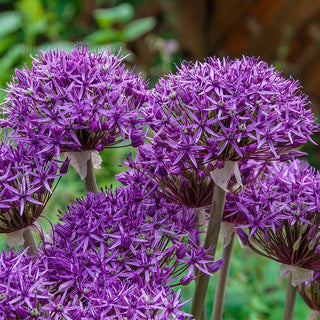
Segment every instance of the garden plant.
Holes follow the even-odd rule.
[[[6,88],[6,98],[1,106],[0,211],[0,232],[7,234],[7,247],[0,256],[0,316],[4,319],[118,319],[122,320],[155,319],[222,319],[225,296],[234,239],[238,237],[242,244],[258,254],[281,263],[282,276],[289,274],[287,296],[283,314],[283,320],[293,320],[295,300],[298,291],[311,309],[310,320],[319,317],[318,281],[320,245],[320,174],[300,157],[306,154],[296,149],[312,140],[312,134],[320,130],[299,83],[291,78],[285,79],[278,70],[258,58],[245,56],[235,59],[212,57],[202,61],[180,63],[175,70],[163,77],[152,87],[138,74],[126,67],[121,52],[90,50],[88,46],[80,44],[68,51],[54,50],[41,51],[32,58],[32,64],[16,70]],[[59,181],[64,179],[70,165],[77,171],[86,189],[86,195],[71,203],[48,234],[42,228],[39,220]],[[99,153],[114,148],[130,147],[135,151],[120,165],[126,169],[115,177],[122,185],[117,187],[97,185],[95,173],[103,161]],[[207,314],[204,305],[211,276],[218,278],[212,316]],[[195,282],[190,312],[185,311],[180,289]],[[216,255],[219,233],[222,240],[222,259]],[[33,238],[35,232],[41,237],[38,245]]]

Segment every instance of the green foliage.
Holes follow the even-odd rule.
[[[107,9],[97,9],[95,12],[95,18],[98,25],[102,30],[109,29],[115,23],[126,23],[132,20],[134,16],[134,10],[133,6],[127,3],[123,3],[115,7]]]
[[[0,88],[4,88],[7,81],[9,81],[12,74],[12,70],[16,67],[21,67],[22,64],[30,62],[30,56],[39,52],[39,50],[45,50],[58,48],[66,50],[73,48],[75,42],[84,42],[89,44],[93,49],[108,46],[111,51],[124,48],[123,53],[126,54],[127,43],[135,40],[149,32],[156,26],[156,20],[152,17],[148,17],[134,20],[134,5],[129,3],[121,3],[114,7],[108,8],[102,8],[94,10],[93,15],[96,24],[86,25],[79,23],[84,12],[81,12],[83,4],[80,0],[67,1],[57,0],[20,0],[15,2],[12,10],[6,11],[0,14]],[[0,101],[4,98],[3,91],[0,95]]]
[[[127,42],[133,41],[152,30],[156,24],[156,18],[150,17],[133,20],[134,15],[134,7],[128,3],[124,3],[115,7],[107,9],[97,9],[94,13],[94,17],[100,29],[91,33],[86,39],[94,45],[104,44],[105,43],[120,42],[124,47]]]

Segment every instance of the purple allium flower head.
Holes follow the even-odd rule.
[[[258,178],[256,183],[247,185],[242,191],[230,198],[226,205],[229,209],[229,212],[240,213],[245,222],[240,228],[248,228],[247,240],[242,231],[239,238],[245,239],[246,244],[256,252],[284,264],[312,270],[320,270],[320,257],[318,248],[320,244],[320,173],[303,161],[297,159],[287,163],[271,163],[262,176]]]
[[[60,319],[73,320],[76,318],[69,316],[81,310],[81,303],[75,299],[70,299],[66,297],[66,293],[61,292],[57,292],[56,283],[52,282],[47,276],[47,272],[45,260],[41,257],[32,257],[26,254],[26,251],[14,253],[11,249],[7,252],[3,251],[0,256],[0,315],[1,319],[8,319],[17,320],[24,319],[29,320],[33,319],[46,320],[56,320]]]
[[[41,214],[47,202],[50,198],[58,182],[60,177],[66,173],[68,165],[68,160],[64,161],[58,161],[49,153],[40,153],[33,147],[18,141],[16,145],[2,142],[0,146],[0,233],[8,233],[20,230],[28,226],[32,225]]]
[[[135,188],[131,186],[118,188],[113,192],[109,190],[95,194],[89,192],[85,199],[80,199],[68,209],[54,229],[52,242],[46,243],[40,252],[46,257],[47,277],[63,291],[68,291],[68,296],[81,298],[87,316],[96,319],[95,314],[105,319],[111,319],[115,316],[121,320],[123,316],[132,319],[184,319],[188,315],[181,311],[182,302],[179,293],[174,293],[171,287],[174,283],[179,284],[188,282],[181,280],[183,271],[193,280],[193,268],[199,268],[208,275],[220,268],[222,262],[212,263],[212,258],[205,249],[194,242],[191,235],[195,230],[196,217],[195,212],[167,202],[162,198],[156,198],[140,185]]]
[[[146,86],[139,76],[125,69],[122,56],[112,54],[108,51],[91,53],[86,46],[81,45],[69,52],[61,50],[42,52],[33,58],[32,68],[25,66],[22,70],[16,69],[12,82],[8,84],[7,97],[3,108],[5,117],[2,121],[2,127],[12,128],[17,138],[39,145],[44,151],[53,150],[59,156],[60,152],[66,151],[101,150],[107,147],[111,147],[127,139],[132,140],[132,145],[137,146],[142,143],[144,122],[138,110],[146,100]]]
[[[313,277],[313,278],[306,281],[300,285],[299,286],[299,293],[305,302],[309,307],[311,309],[319,312],[320,314],[320,273],[316,272]]]
[[[197,62],[193,63],[183,62],[175,74],[170,74],[159,80],[148,101],[149,111],[153,113],[153,118],[150,126],[155,132],[154,142],[166,148],[167,152],[175,152],[173,165],[180,164],[186,162],[197,168],[200,163],[214,162],[217,167],[219,162],[236,161],[246,158],[262,159],[271,158],[279,158],[281,154],[310,140],[310,135],[319,128],[310,109],[305,109],[309,102],[306,96],[301,93],[301,87],[296,80],[283,78],[280,73],[259,59],[244,56],[234,60],[227,59],[209,58],[203,62]]]
[[[190,208],[201,208],[211,205],[214,183],[209,175],[209,171],[205,166],[201,165],[196,169],[182,169],[178,165],[172,166],[174,160],[166,156],[163,149],[153,145],[146,144],[139,147],[135,160],[129,159],[124,161],[124,166],[128,166],[127,170],[116,176],[119,181],[125,185],[131,185],[139,182],[147,185],[152,189],[156,189],[162,196],[181,205],[185,205]]]

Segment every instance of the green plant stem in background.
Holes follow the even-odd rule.
[[[87,192],[91,191],[97,194],[98,192],[98,188],[94,171],[93,164],[91,156],[90,158],[87,162],[87,174],[83,181],[84,181],[85,188]]]
[[[27,247],[28,249],[28,253],[34,256],[38,256],[38,254],[37,247],[35,243],[34,238],[31,231],[29,229],[25,229],[23,233],[24,245],[25,250]]]
[[[229,273],[232,254],[235,235],[235,231],[233,229],[231,236],[230,242],[225,246],[223,247],[222,256],[224,263],[221,269],[219,270],[214,301],[214,304],[212,316],[212,320],[221,320],[223,315],[225,297],[226,293],[227,284]]]
[[[205,248],[212,248],[209,253],[210,255],[214,256],[216,251],[223,214],[226,196],[226,192],[217,185],[215,185],[211,208],[210,214],[210,218],[205,240]],[[193,295],[191,308],[191,312],[196,320],[202,320],[202,313],[204,309],[205,303],[205,299],[208,287],[210,276],[199,271],[199,277],[196,281],[195,286],[195,290]]]
[[[288,283],[287,292],[284,310],[283,319],[284,320],[293,320],[294,311],[297,293],[298,291],[298,286],[293,286],[292,283],[292,274],[290,271],[290,275]]]

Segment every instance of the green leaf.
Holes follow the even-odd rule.
[[[16,11],[6,11],[8,12],[1,13],[0,16],[0,37],[3,37],[11,33],[16,31],[21,27],[22,23],[22,19],[20,14]]]
[[[101,29],[108,29],[112,24],[117,23],[125,23],[131,20],[134,16],[134,10],[133,6],[128,3],[124,3],[120,5],[112,8],[104,9],[99,9],[95,10],[94,15],[97,23]]]
[[[113,42],[117,42],[122,41],[123,37],[122,35],[122,31],[109,29],[105,29],[107,30],[99,30],[91,33],[87,38],[87,39],[90,43],[94,45],[97,44],[104,44]]]
[[[19,0],[16,5],[18,9],[22,14],[24,19],[25,19],[25,23],[29,24],[29,25],[46,18],[46,13],[44,9],[43,5],[40,0]]]
[[[127,41],[132,41],[138,38],[146,33],[150,31],[155,27],[156,23],[156,19],[153,17],[148,17],[146,18],[142,18],[134,21],[126,25],[124,31],[124,40]]]
[[[7,35],[7,36],[2,38],[0,42],[0,55],[4,54],[8,49],[15,45],[18,41],[16,34],[11,34],[13,35]]]
[[[21,44],[17,44],[13,46],[12,46],[0,60],[0,63],[1,69],[6,70],[8,70],[13,67],[15,63],[16,63],[23,57],[27,54],[26,50],[25,45]]]
[[[43,51],[47,51],[51,49],[53,50],[58,49],[64,50],[65,51],[69,51],[75,48],[75,46],[72,42],[66,41],[58,41],[56,42],[48,43],[44,43],[37,47],[35,50],[36,51],[42,50]]]

